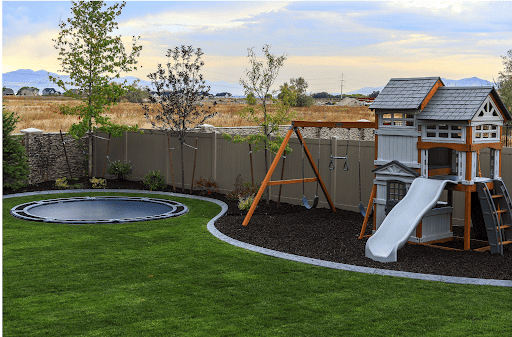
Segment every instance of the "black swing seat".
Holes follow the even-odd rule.
[[[313,205],[310,205],[306,197],[304,195],[302,201],[303,202],[303,206],[307,209],[309,209],[316,208],[318,204],[319,198],[318,196],[315,196],[313,203]]]

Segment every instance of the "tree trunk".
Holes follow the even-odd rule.
[[[93,136],[92,131],[89,131],[89,137],[88,144],[89,142],[88,151],[88,172],[87,176],[91,177],[92,176],[93,156]]]
[[[265,175],[267,174],[269,169],[268,162],[268,153],[267,148],[268,140],[268,136],[267,134],[268,130],[266,122],[267,122],[266,100],[265,96],[263,100],[264,114],[264,132],[265,136],[264,145],[264,151],[265,171]],[[266,188],[266,203],[269,204],[270,198],[270,190],[268,186]]]
[[[182,193],[185,193],[185,188],[184,181],[185,183],[184,170],[184,138],[183,138],[180,143],[181,145],[181,162],[182,180]]]

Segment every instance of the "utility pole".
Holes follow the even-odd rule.
[[[342,95],[343,90],[342,87],[343,89],[344,75],[342,72],[341,81],[340,96],[340,102],[343,98],[343,93]]]

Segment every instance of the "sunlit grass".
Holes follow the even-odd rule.
[[[219,205],[199,200],[152,195],[159,198],[169,198],[186,204],[191,211],[182,217],[137,223],[84,225],[71,225],[31,222],[13,218],[9,213],[10,208],[21,203],[51,198],[101,195],[105,193],[31,196],[3,200],[3,336],[295,336],[507,336],[511,334],[509,288],[453,284],[357,273],[326,268],[270,257],[227,244],[212,236],[206,228],[206,223],[220,211]],[[119,193],[118,195],[142,196],[134,193]]]
[[[7,111],[15,112],[21,118],[14,132],[18,134],[20,130],[32,127],[48,132],[67,131],[72,124],[78,121],[77,117],[60,115],[58,104],[66,104],[72,106],[78,105],[81,101],[61,98],[31,97],[9,97],[5,96],[3,103]],[[295,120],[328,121],[354,121],[362,119],[374,120],[374,114],[366,107],[313,106],[292,108],[296,115]],[[243,104],[223,103],[214,105],[210,102],[205,104],[205,108],[210,106],[212,112],[217,112],[216,116],[205,123],[219,127],[229,127],[252,126],[256,125],[241,118],[238,113],[247,105]],[[142,128],[151,128],[151,124],[144,118],[144,113],[140,104],[123,102],[112,107],[107,114],[115,122],[130,125],[138,125]],[[273,110],[272,105],[268,109]]]

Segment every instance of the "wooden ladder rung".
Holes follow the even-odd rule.
[[[507,212],[507,210],[497,210],[496,212],[497,214],[501,214]]]
[[[502,195],[494,195],[490,196],[494,199],[497,198],[501,198],[504,196]]]
[[[502,245],[505,245],[512,244],[512,240],[506,240],[508,241],[504,241],[503,240]]]
[[[501,225],[500,224],[499,229],[504,229],[509,228],[512,226],[508,225]]]

